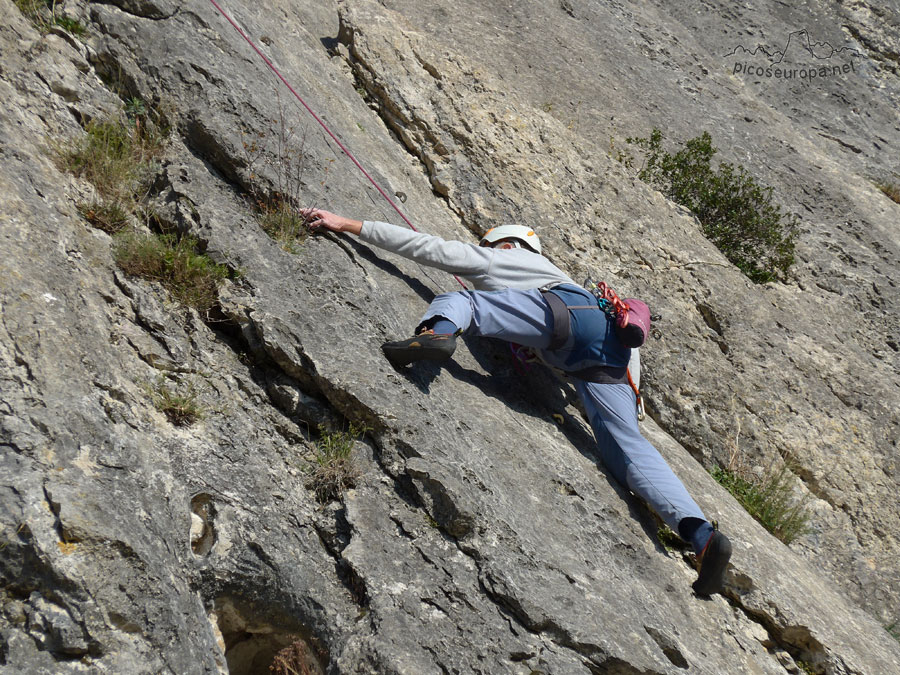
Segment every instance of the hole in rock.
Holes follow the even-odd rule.
[[[194,496],[191,500],[191,518],[190,535],[191,549],[196,556],[203,556],[209,553],[215,542],[216,537],[214,523],[215,510],[211,495],[201,493]]]
[[[324,675],[327,658],[327,652],[304,627],[283,616],[264,616],[229,598],[218,598],[216,602],[213,618],[220,633],[229,675],[254,675],[258,674],[291,675]]]

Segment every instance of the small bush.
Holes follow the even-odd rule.
[[[181,303],[203,312],[210,310],[217,302],[219,285],[228,275],[227,267],[213,262],[208,256],[198,253],[198,240],[189,236],[178,237],[172,234],[146,234],[130,231],[116,235],[113,251],[116,262],[126,274],[160,282]]]
[[[629,138],[625,141],[639,148],[644,152],[644,163],[637,176],[656,187],[669,198],[693,211],[702,225],[704,235],[714,243],[728,259],[755,283],[763,283],[784,277],[794,260],[794,252],[799,223],[796,214],[782,214],[780,207],[772,203],[772,188],[761,185],[742,167],[723,162],[716,168],[712,168],[712,159],[717,150],[713,147],[708,132],[688,141],[683,148],[673,154],[662,150],[662,133],[655,128],[649,138]],[[616,157],[628,167],[634,162],[628,153],[620,151]]]
[[[191,387],[181,390],[170,387],[162,376],[151,389],[151,398],[156,409],[165,414],[173,425],[180,426],[188,426],[203,418],[204,411],[198,400],[196,391]]]
[[[786,544],[790,544],[798,537],[808,532],[810,515],[806,505],[806,499],[797,500],[793,497],[792,484],[792,475],[787,466],[782,466],[779,470],[771,472],[762,479],[749,478],[725,468],[715,467],[712,471],[712,476],[736,498],[748,512],[770,532]]]
[[[358,470],[352,458],[352,450],[356,439],[365,434],[365,429],[351,423],[349,431],[329,432],[320,426],[320,437],[316,444],[314,459],[314,465],[310,471],[310,477],[306,487],[313,490],[319,502],[324,503],[334,499],[340,499],[345,489],[353,487],[358,476]]]

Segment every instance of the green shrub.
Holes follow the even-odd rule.
[[[366,429],[351,423],[349,431],[340,431],[330,432],[320,427],[320,437],[316,443],[314,465],[311,469],[307,487],[313,490],[318,501],[324,503],[332,499],[340,499],[345,489],[353,487],[358,476],[358,470],[352,458],[352,452],[355,440],[365,434]]]
[[[772,188],[761,185],[742,167],[723,162],[713,169],[712,159],[717,150],[713,147],[708,132],[688,141],[682,149],[673,154],[662,150],[662,133],[655,128],[649,138],[627,138],[627,142],[641,149],[644,154],[644,163],[637,176],[662,191],[667,197],[691,210],[701,223],[704,235],[714,243],[728,259],[755,283],[763,283],[784,277],[794,260],[794,252],[799,223],[796,214],[782,214],[780,207],[772,203]],[[628,153],[620,151],[616,158],[631,167],[633,160]]]
[[[217,302],[219,285],[228,275],[227,267],[213,262],[208,256],[198,253],[198,240],[189,236],[179,237],[173,234],[147,234],[126,230],[116,235],[113,250],[116,262],[126,274],[160,282],[179,302],[203,312],[210,310]]]
[[[748,478],[728,469],[715,466],[711,473],[715,480],[728,490],[747,511],[771,533],[787,544],[809,531],[810,514],[806,505],[806,499],[797,500],[793,497],[792,484],[792,474],[787,466],[783,466],[778,470],[772,471],[762,479]]]

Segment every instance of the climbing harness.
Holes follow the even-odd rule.
[[[215,8],[250,46],[284,85],[343,152],[354,164],[411,229],[416,232],[420,232],[388,195],[372,177],[352,153],[337,137],[297,92],[271,61],[257,46],[223,8],[214,0],[209,0]],[[453,276],[465,290],[466,286],[458,276]]]
[[[620,314],[626,315],[625,321],[627,326],[628,307],[606,283],[595,284],[590,281],[588,290],[597,298],[597,303],[583,305],[569,304],[559,295],[551,290],[542,291],[542,295],[550,307],[553,319],[553,330],[546,351],[551,352],[570,344],[573,331],[572,322],[572,312],[580,310],[602,310],[610,320],[617,321]],[[644,401],[627,365],[621,366],[595,365],[573,370],[568,370],[547,362],[541,355],[540,351],[510,342],[510,348],[514,358],[514,367],[519,374],[524,374],[533,362],[540,361],[555,371],[588,382],[607,384],[628,384],[635,394],[638,419],[643,420],[646,415]]]

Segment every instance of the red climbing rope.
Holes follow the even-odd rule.
[[[274,65],[221,6],[214,0],[209,0],[216,9],[244,39],[307,111],[377,190],[413,231],[420,232],[418,230],[396,204],[378,184],[350,151],[337,137],[297,92]],[[459,277],[453,276],[465,289],[466,287]]]

